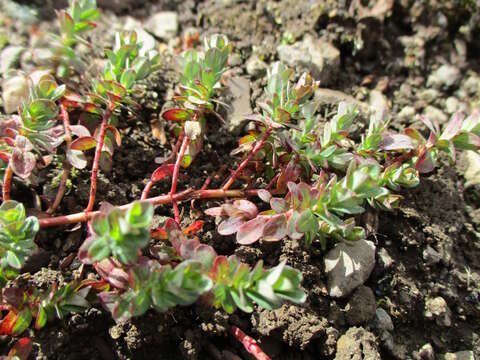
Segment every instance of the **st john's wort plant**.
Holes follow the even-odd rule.
[[[38,218],[31,216],[27,218],[23,204],[11,200],[4,201],[0,206],[0,281],[3,285],[7,279],[13,276],[24,265],[26,258],[32,254],[35,248],[34,240],[35,236],[39,229]]]
[[[167,234],[170,245],[149,247],[152,258],[143,257],[141,250],[147,247],[150,237],[148,229],[153,213],[153,206],[145,202],[137,202],[125,211],[115,208],[106,209],[105,213],[93,219],[90,225],[91,236],[82,246],[79,255],[85,263],[93,263],[99,275],[114,288],[110,291],[101,293],[99,298],[117,321],[141,315],[151,308],[161,312],[178,305],[190,305],[201,298],[205,302],[230,313],[234,311],[237,307],[244,311],[251,312],[255,303],[267,309],[278,308],[284,301],[305,302],[305,293],[299,288],[302,278],[301,274],[283,263],[269,270],[264,269],[261,261],[254,269],[232,257],[218,256],[212,247],[200,243],[197,238],[189,239],[172,218],[168,220],[162,232]]]
[[[205,51],[203,54],[193,50],[187,50],[177,59],[182,70],[179,88],[173,99],[180,106],[166,111],[161,116],[167,121],[177,123],[173,129],[173,133],[177,136],[190,138],[181,162],[182,167],[188,167],[203,146],[203,139],[206,129],[206,114],[215,114],[214,97],[221,87],[220,79],[227,68],[228,58],[232,48],[225,36],[217,34],[205,39],[204,44]]]

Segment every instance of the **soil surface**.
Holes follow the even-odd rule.
[[[232,237],[223,237],[217,234],[214,221],[201,211],[217,203],[213,201],[182,204],[183,219],[188,226],[195,218],[207,221],[199,237],[213,246],[219,254],[235,254],[252,266],[262,258],[269,267],[284,259],[304,274],[303,285],[308,294],[308,301],[301,306],[288,304],[275,311],[256,310],[251,314],[237,313],[230,315],[201,306],[179,307],[162,315],[150,310],[145,316],[117,325],[98,304],[86,311],[49,324],[41,331],[29,331],[34,343],[33,359],[252,359],[228,331],[229,325],[235,325],[256,339],[271,359],[441,359],[446,353],[446,359],[480,358],[480,189],[474,185],[466,187],[465,172],[472,164],[463,155],[457,165],[450,168],[446,158],[439,170],[423,178],[420,187],[402,193],[404,199],[400,208],[392,213],[369,211],[362,221],[371,227],[370,239],[376,246],[376,266],[367,282],[344,299],[335,299],[327,296],[324,254],[317,245],[307,248],[304,243],[286,239],[277,243],[259,243],[253,246],[238,246]],[[322,71],[321,111],[327,117],[343,96],[357,103],[362,111],[357,127],[363,128],[370,105],[384,108],[390,115],[393,129],[402,129],[410,125],[421,128],[415,116],[422,113],[443,122],[457,109],[469,112],[480,104],[479,15],[476,2],[464,0],[380,0],[376,1],[344,0],[286,0],[124,1],[99,1],[105,9],[98,28],[91,37],[97,62],[101,63],[101,47],[112,43],[114,31],[144,22],[156,12],[173,11],[178,14],[178,34],[170,39],[158,39],[162,52],[162,70],[143,83],[145,94],[139,100],[143,107],[141,115],[122,113],[121,130],[124,145],[115,151],[113,169],[100,175],[97,199],[119,205],[137,199],[156,165],[155,158],[169,155],[170,147],[167,127],[160,118],[161,110],[168,106],[178,79],[173,60],[175,49],[181,48],[182,34],[196,32],[202,37],[214,33],[225,33],[234,44],[234,52],[226,78],[245,78],[250,88],[244,95],[253,110],[266,82],[264,64],[270,64],[281,56],[280,46],[288,47],[310,37],[328,42],[340,57],[326,73]],[[58,267],[69,254],[75,254],[85,235],[85,228],[43,230],[36,239],[41,251],[31,260],[25,277],[39,286],[91,271],[74,259],[68,266]],[[203,152],[180,178],[179,188],[200,187],[205,179],[224,164],[231,165],[230,151],[236,147],[237,137],[214,119],[210,119],[209,135]],[[58,213],[64,214],[81,211],[88,201],[89,171],[81,171],[76,175]],[[52,9],[63,6],[62,2],[21,1],[34,6],[40,3],[40,31],[53,28]],[[31,28],[27,25],[9,25],[8,44],[27,45]],[[49,171],[41,174],[32,190],[39,195],[55,194],[51,179],[59,173]],[[170,206],[156,208],[156,223],[173,214]],[[28,198],[22,183],[14,185],[13,194],[17,199]],[[155,185],[151,195],[169,192],[167,183]],[[1,353],[6,354],[12,340],[1,338]],[[227,90],[220,100],[229,103],[233,95]],[[220,185],[225,173],[210,184],[211,189]],[[231,126],[229,111],[219,108]],[[308,65],[297,62],[297,74]],[[446,75],[438,70],[443,66],[451,71]],[[324,54],[324,64],[328,63],[330,55]]]

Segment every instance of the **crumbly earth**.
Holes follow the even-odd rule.
[[[200,218],[207,222],[200,236],[221,254],[235,254],[251,265],[262,258],[268,266],[284,259],[303,272],[308,301],[302,306],[285,305],[276,311],[256,310],[251,314],[236,313],[230,316],[198,304],[160,314],[150,311],[145,316],[117,325],[100,306],[49,324],[42,331],[29,331],[34,343],[33,359],[199,359],[232,358],[252,359],[228,332],[229,325],[236,325],[255,338],[273,359],[437,359],[448,353],[470,350],[480,358],[480,199],[477,186],[465,186],[466,161],[462,158],[453,168],[444,160],[440,169],[425,177],[417,188],[402,192],[404,199],[400,208],[392,213],[370,211],[362,219],[371,230],[377,249],[376,267],[363,287],[341,300],[328,298],[323,267],[323,254],[318,243],[308,249],[303,243],[289,240],[276,243],[260,243],[250,247],[236,245],[233,238],[218,236],[213,220],[204,216],[201,211],[216,202],[198,202],[182,205],[185,224]],[[328,82],[328,89],[342,91],[360,104],[381,106],[389,111],[393,128],[421,127],[415,119],[416,114],[432,115],[442,122],[456,109],[470,111],[480,104],[479,13],[474,0],[419,0],[337,1],[283,0],[129,1],[99,1],[105,8],[102,23],[92,37],[95,55],[100,59],[102,46],[110,44],[114,32],[130,21],[141,21],[158,11],[177,11],[179,18],[179,36],[188,29],[197,31],[201,36],[218,32],[226,34],[235,45],[231,69],[226,76],[243,76],[251,81],[250,103],[253,109],[266,81],[260,68],[255,71],[248,67],[252,56],[268,64],[278,59],[277,46],[301,41],[307,34],[329,42],[340,51],[340,63],[334,78]],[[159,115],[171,96],[177,79],[170,50],[181,45],[178,38],[163,43],[162,70],[144,83],[143,112],[133,117],[125,112],[121,127],[123,146],[115,152],[113,170],[100,176],[98,199],[122,205],[139,197],[145,183],[156,166],[155,158],[167,155],[170,147]],[[70,265],[59,267],[67,256],[76,252],[84,237],[84,228],[42,231],[37,240],[41,250],[29,263],[30,278],[40,286],[55,280],[72,278],[75,273],[91,271],[74,260]],[[181,177],[179,187],[200,187],[208,174],[231,162],[230,152],[236,145],[236,138],[212,118],[204,151]],[[89,174],[85,171],[77,174],[59,212],[66,213],[81,211],[88,200]],[[52,27],[52,9],[64,6],[60,0],[21,2],[39,5],[45,21],[38,27],[44,31]],[[26,25],[10,23],[8,43],[26,45],[31,29]],[[38,195],[51,193],[52,173],[41,172],[33,190]],[[427,302],[442,297],[447,308],[437,316],[426,311]],[[31,197],[22,184],[15,184],[13,195],[26,201]],[[326,116],[336,104],[334,92],[320,109]],[[436,70],[445,63],[455,69],[445,79]],[[156,209],[158,220],[173,214],[168,206]],[[0,337],[1,351],[5,355],[12,340]],[[168,184],[158,184],[151,195],[168,192]],[[212,181],[211,188],[221,183],[221,177]],[[380,313],[390,317],[393,327]],[[222,101],[230,101],[227,93]]]

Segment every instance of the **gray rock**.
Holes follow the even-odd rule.
[[[403,107],[397,115],[398,118],[402,121],[411,122],[413,119],[416,113],[416,111],[414,107],[410,106],[406,105],[408,106]]]
[[[458,351],[460,352],[450,353],[446,353],[444,356],[444,360],[475,360],[474,352],[472,351]]]
[[[335,297],[343,297],[349,294],[356,288],[364,283],[370,275],[375,265],[375,246],[372,241],[363,240],[359,240],[351,243],[338,243],[333,249],[329,251],[324,260],[325,264],[325,270],[328,276],[328,291],[330,296]]]
[[[440,96],[440,92],[438,90],[434,89],[426,89],[419,92],[418,91],[417,97],[421,100],[429,104],[433,103],[437,100],[438,100]]]
[[[320,88],[315,91],[314,101],[318,102],[321,105],[337,105],[341,102],[345,102],[349,105],[354,105],[358,107],[361,112],[368,113],[369,111],[369,105],[360,101],[349,95],[343,92],[326,88]]]
[[[451,65],[447,64],[440,66],[437,70],[430,74],[427,81],[427,86],[432,86],[436,88],[448,88],[458,84],[461,78],[460,70],[456,67]]]
[[[13,68],[20,59],[22,53],[25,49],[21,46],[7,46],[1,51],[0,56],[0,75],[5,74],[8,70]]]
[[[433,348],[431,344],[430,343],[426,343],[428,344],[423,345],[418,352],[419,357],[423,360],[435,360],[435,353]]]
[[[448,97],[445,102],[445,109],[447,113],[451,115],[452,114],[456,112],[459,108],[459,103],[458,99],[452,96],[450,97]]]
[[[226,121],[229,131],[234,134],[238,134],[247,120],[245,119],[246,115],[250,115],[252,112],[250,101],[250,82],[247,78],[241,77],[232,77],[227,79],[227,83],[226,86],[230,94],[231,99],[229,103],[230,106],[227,111]]]
[[[428,319],[434,320],[438,325],[448,327],[452,325],[451,316],[451,311],[448,306],[445,300],[441,297],[434,298],[430,298],[426,300],[424,316]]]
[[[340,67],[340,51],[330,43],[321,39],[317,39],[307,34],[302,41],[291,45],[283,44],[277,47],[277,52],[280,60],[292,67],[303,67],[308,69],[316,80],[320,80],[323,84],[327,84],[333,80],[338,72]]]
[[[440,124],[445,124],[448,120],[448,116],[439,109],[433,106],[428,105],[424,110],[424,116],[431,120],[436,121]]]
[[[373,334],[361,327],[352,327],[343,335],[339,339],[337,343],[337,352],[334,360],[377,360],[381,359],[377,346],[376,340]]]
[[[370,321],[374,317],[376,309],[375,296],[372,290],[368,287],[364,286],[359,286],[355,291],[347,304],[345,309],[346,313],[346,319],[349,325],[358,325],[366,323]]]
[[[430,245],[426,245],[428,246],[424,249],[422,254],[425,261],[427,265],[432,265],[436,264],[440,262],[442,258],[442,255],[432,247]]]
[[[254,54],[247,60],[246,65],[246,70],[248,74],[254,78],[260,77],[261,76],[265,74],[267,69],[267,64],[263,61],[255,54]]]
[[[378,308],[375,313],[374,324],[375,328],[376,328],[381,331],[386,331],[390,332],[394,330],[394,326],[390,316],[383,308]]]
[[[168,12],[160,12],[153,15],[147,20],[144,27],[148,31],[154,35],[164,40],[169,40],[173,38],[177,35],[178,31],[179,24],[178,20],[178,16],[176,12]]]

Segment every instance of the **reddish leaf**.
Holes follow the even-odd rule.
[[[269,221],[265,225],[263,233],[263,240],[268,241],[278,241],[282,239],[287,236],[287,220],[285,214],[280,215],[271,217]]]
[[[168,240],[168,234],[165,228],[159,227],[160,228],[152,229],[151,232],[151,237],[156,240]]]
[[[117,288],[123,289],[127,287],[129,283],[129,275],[121,268],[121,264],[117,261],[111,258],[108,258],[94,264],[95,269],[102,278],[108,282],[113,286]]]
[[[71,125],[70,127],[72,134],[80,138],[83,137],[87,137],[91,135],[89,131],[85,126],[81,125]]]
[[[117,146],[121,146],[121,135],[117,128],[111,125],[107,125],[106,129],[107,131],[109,130],[113,133]]]
[[[72,150],[85,151],[94,148],[96,145],[96,141],[94,137],[90,136],[84,136],[86,137],[81,137],[76,139],[72,142],[70,147]]]
[[[0,324],[0,335],[12,335],[14,327],[18,318],[18,314],[16,313],[12,310],[10,310],[7,315],[3,318]]]
[[[410,128],[406,128],[405,130],[405,134],[411,138],[420,142],[425,142],[425,140],[421,134],[416,129]]]
[[[258,210],[255,204],[247,200],[243,199],[238,199],[240,200],[235,200],[233,204],[239,210],[245,213],[246,214],[248,218],[253,218],[258,214]]]
[[[19,339],[9,351],[7,360],[11,360],[15,357],[19,359],[20,360],[27,360],[32,350],[33,344],[30,338],[25,337],[20,339]]]
[[[435,166],[434,162],[429,151],[428,151],[425,147],[419,155],[415,165],[416,170],[417,170],[421,173],[428,173],[434,170]]]
[[[183,122],[190,119],[192,115],[191,111],[179,108],[174,108],[166,111],[162,114],[163,119],[167,121]]]
[[[268,191],[264,189],[260,189],[257,194],[258,197],[263,201],[267,203],[269,203],[272,197],[271,193]]]
[[[167,164],[159,167],[154,171],[151,177],[151,181],[153,182],[157,182],[168,176],[172,176],[174,169],[174,164]]]
[[[216,278],[220,267],[228,265],[228,260],[226,256],[222,255],[215,257],[215,259],[213,265],[210,272],[210,277],[214,279]]]
[[[84,99],[77,93],[67,90],[66,90],[63,96],[62,100],[62,104],[67,107],[79,108],[83,105],[81,105],[84,101]]]
[[[267,223],[268,219],[264,217],[258,217],[245,223],[239,228],[237,232],[236,239],[238,243],[244,245],[248,245],[253,243],[257,241],[262,237],[265,225]]]
[[[86,167],[87,163],[87,160],[85,154],[81,151],[77,150],[67,149],[66,154],[67,159],[70,163],[73,166],[78,169],[82,169]]]
[[[182,230],[182,233],[187,236],[192,236],[203,228],[205,222],[202,220],[198,220],[186,228]]]

